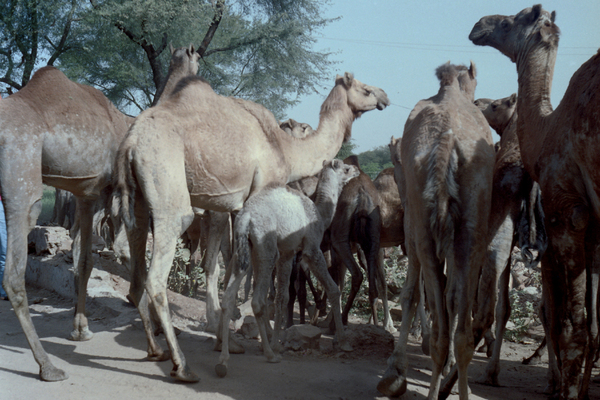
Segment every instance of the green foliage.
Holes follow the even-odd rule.
[[[393,167],[391,160],[389,148],[387,145],[383,145],[359,154],[358,157],[361,168],[361,170],[367,174],[373,179],[384,169],[391,167]]]
[[[356,148],[356,144],[353,142],[353,138],[349,141],[343,143],[342,146],[339,151],[335,158],[343,160],[354,153],[354,149]]]
[[[37,225],[47,225],[50,220],[52,219],[55,201],[55,193],[56,191],[54,187],[43,185],[42,206],[42,210],[38,218]]]
[[[511,328],[507,328],[504,335],[504,339],[515,342],[519,341],[525,335],[531,324],[535,322],[539,323],[537,313],[534,304],[526,293],[515,290],[511,290],[509,294],[509,299],[512,311],[509,320],[515,326]]]
[[[244,98],[261,103],[281,119],[286,108],[296,103],[299,96],[318,91],[332,64],[331,53],[312,51],[316,34],[334,20],[321,18],[322,12],[328,1],[306,0],[293,1],[269,0],[202,0],[191,2],[187,0],[146,0],[134,1],[108,0],[9,0],[0,17],[0,81],[6,85],[0,91],[11,93],[21,88],[29,79],[34,67],[50,64],[56,65],[72,79],[100,88],[118,107],[134,115],[151,105],[156,91],[166,77],[170,56],[168,43],[178,47],[194,44],[197,49],[204,43],[199,73],[209,81],[217,93]]]

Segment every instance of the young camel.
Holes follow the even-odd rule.
[[[597,314],[599,270],[600,195],[600,95],[600,53],[595,55],[575,72],[559,106],[554,111],[550,101],[550,92],[559,39],[560,30],[555,23],[555,12],[549,13],[537,4],[512,16],[495,15],[484,17],[473,27],[469,37],[474,44],[494,47],[515,62],[518,76],[517,131],[524,167],[541,188],[549,246],[542,259],[542,273],[544,305],[549,324],[548,343],[553,346],[560,372],[560,398],[587,398],[590,377],[598,345],[598,319]],[[580,372],[585,363],[583,378]]]
[[[487,226],[490,211],[492,178],[495,154],[488,123],[473,103],[476,84],[474,64],[469,68],[447,63],[435,70],[441,86],[437,95],[418,103],[406,122],[402,140],[401,155],[404,175],[399,179],[406,192],[405,223],[406,246],[409,263],[408,276],[402,294],[403,317],[399,338],[392,355],[388,360],[388,368],[378,385],[378,390],[387,396],[399,396],[407,390],[406,373],[408,365],[406,346],[409,328],[412,324],[419,299],[418,282],[422,270],[426,296],[432,320],[430,351],[433,362],[429,399],[437,399],[441,381],[441,375],[448,356],[450,344],[454,345],[459,374],[459,396],[463,400],[468,398],[467,368],[474,350],[471,316],[480,271],[485,257]]]
[[[498,386],[499,363],[502,340],[511,310],[508,296],[512,248],[518,243],[526,259],[530,263],[539,260],[547,245],[543,220],[544,216],[541,208],[539,186],[533,182],[523,166],[516,134],[517,118],[516,106],[518,98],[514,95],[497,100],[479,99],[474,103],[482,112],[489,124],[501,138],[495,161],[490,215],[488,223],[487,254],[480,277],[476,307],[474,311],[473,332],[475,345],[490,329],[496,320],[496,339],[491,346],[492,354],[485,370],[476,382]],[[449,395],[457,377],[456,368],[446,378],[441,390],[441,398]],[[531,249],[538,250],[538,260],[532,260]]]
[[[148,358],[163,360],[172,358],[174,366],[171,376],[186,382],[197,382],[200,378],[190,370],[177,341],[169,315],[166,294],[167,279],[174,254],[177,239],[193,220],[193,207],[225,212],[238,211],[248,198],[270,184],[283,184],[320,172],[323,160],[333,159],[345,138],[349,139],[353,121],[365,112],[386,107],[390,102],[383,90],[362,83],[347,73],[336,78],[336,85],[321,107],[319,127],[313,134],[301,139],[294,138],[280,129],[274,115],[260,105],[217,95],[206,81],[195,77],[183,78],[169,98],[139,115],[119,150],[117,165],[117,185],[113,210],[122,215],[127,227],[137,292],[134,298],[143,321],[148,342]],[[147,310],[148,297],[152,300],[160,318],[171,353],[163,351],[154,338]],[[154,243],[150,268],[146,270],[145,249],[150,213],[152,217]]]
[[[227,374],[229,323],[235,303],[235,297],[242,279],[251,264],[254,277],[254,294],[252,300],[252,308],[258,324],[264,353],[269,362],[280,362],[280,353],[279,336],[285,307],[289,301],[288,291],[293,259],[299,251],[302,255],[300,263],[310,270],[323,285],[331,303],[336,327],[336,338],[342,350],[351,352],[352,348],[345,339],[340,309],[340,292],[327,270],[327,265],[320,247],[324,232],[332,221],[338,199],[344,185],[360,173],[355,166],[345,164],[340,160],[334,160],[325,164],[319,176],[314,202],[300,192],[285,186],[268,187],[248,200],[236,218],[234,229],[235,250],[232,265],[232,283],[225,292],[222,304],[222,314],[217,346],[222,341],[222,351],[216,370],[218,376],[223,377]],[[269,324],[266,300],[275,266],[277,274],[276,306],[274,330],[271,345],[266,332]]]

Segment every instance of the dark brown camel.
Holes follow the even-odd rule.
[[[560,372],[560,398],[587,398],[590,378],[598,342],[598,286],[600,270],[600,197],[600,72],[600,54],[596,54],[575,72],[560,104],[554,110],[550,101],[550,93],[559,40],[560,30],[555,23],[556,14],[547,12],[539,4],[511,16],[495,15],[483,17],[473,28],[468,38],[475,44],[494,47],[516,64],[518,79],[518,113],[517,134],[524,166],[532,178],[540,184],[549,246],[542,259],[543,296],[549,323],[548,342],[554,348]]]

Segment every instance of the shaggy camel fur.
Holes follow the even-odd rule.
[[[454,343],[459,375],[459,395],[461,399],[468,399],[467,368],[474,350],[471,316],[480,271],[485,257],[487,227],[490,209],[493,169],[495,156],[489,126],[482,114],[473,103],[476,84],[474,64],[469,68],[447,63],[435,70],[442,86],[436,96],[418,103],[406,122],[401,147],[401,158],[403,166],[403,185],[406,190],[405,219],[406,246],[409,263],[408,276],[402,294],[403,317],[399,338],[392,355],[388,360],[388,368],[378,385],[378,390],[388,396],[397,396],[406,391],[406,376],[407,362],[406,347],[408,331],[414,317],[419,298],[418,281],[422,269],[426,297],[432,320],[430,349],[433,365],[429,399],[437,399],[443,369],[449,354],[449,346]],[[446,265],[447,276],[443,273]]]
[[[65,372],[53,366],[38,337],[29,312],[25,287],[25,273],[27,262],[27,234],[35,224],[42,207],[42,183],[72,192],[76,197],[80,236],[73,246],[76,265],[76,281],[77,303],[71,340],[89,340],[93,335],[89,329],[85,311],[86,288],[93,266],[91,247],[93,206],[103,195],[112,178],[113,165],[118,146],[127,131],[132,119],[119,112],[99,90],[70,81],[63,73],[53,67],[44,67],[37,71],[23,89],[0,102],[0,184],[7,222],[8,242],[5,273],[3,283],[33,352],[35,359],[40,366],[40,379],[47,381],[59,381],[68,377]]]
[[[559,106],[554,111],[550,102],[550,93],[560,31],[554,22],[556,13],[543,10],[540,4],[512,16],[495,15],[484,17],[474,25],[469,37],[474,44],[494,47],[515,62],[518,75],[518,110],[517,134],[524,166],[534,180],[540,184],[549,246],[542,259],[543,295],[549,323],[548,341],[554,348],[560,372],[560,398],[587,398],[590,377],[598,343],[597,312],[600,238],[598,237],[600,216],[600,111],[600,54],[596,54],[575,72]],[[580,372],[585,363],[583,378]]]
[[[332,159],[339,150],[345,138],[350,138],[352,122],[364,112],[387,107],[389,100],[383,90],[363,84],[348,73],[337,77],[335,86],[321,108],[319,127],[313,134],[301,139],[294,138],[280,129],[274,116],[262,106],[217,95],[206,81],[193,77],[183,78],[172,95],[160,104],[140,114],[119,149],[117,165],[118,170],[115,207],[125,220],[130,244],[137,291],[136,302],[145,327],[148,343],[148,358],[153,359],[172,359],[174,366],[172,376],[183,381],[197,382],[200,378],[190,370],[177,342],[169,316],[166,298],[166,284],[178,237],[187,229],[194,217],[192,207],[228,212],[239,210],[247,198],[270,184],[282,184],[319,173],[323,161]],[[147,311],[148,295],[156,308],[164,330],[171,353],[164,352],[154,339]],[[154,244],[150,266],[147,272],[144,253],[150,214],[152,214]]]
[[[523,168],[516,134],[517,118],[516,108],[517,96],[513,95],[499,100],[477,99],[474,104],[480,109],[490,125],[501,138],[495,161],[490,215],[488,223],[487,254],[480,278],[473,326],[474,344],[478,343],[496,320],[496,340],[489,344],[492,354],[485,370],[477,380],[478,382],[498,386],[499,363],[502,340],[511,310],[508,296],[512,248],[518,243],[529,263],[533,262],[530,251],[535,248],[540,258],[547,246],[540,199],[539,186],[533,183],[529,175]],[[457,377],[456,368],[446,378],[441,390],[441,399],[449,395]]]
[[[234,300],[242,278],[248,270],[251,262],[254,279],[254,294],[252,300],[252,308],[258,324],[264,353],[269,362],[278,362],[282,359],[279,354],[280,349],[279,338],[285,306],[288,302],[288,289],[292,267],[292,262],[298,251],[302,254],[300,263],[311,271],[323,285],[331,303],[336,327],[336,338],[342,350],[351,352],[352,348],[345,339],[340,309],[340,292],[327,270],[327,265],[320,247],[324,232],[331,222],[342,187],[359,173],[355,166],[345,164],[340,160],[334,160],[325,164],[320,174],[314,202],[301,193],[285,186],[268,187],[248,200],[236,218],[234,229],[234,244],[235,248],[232,272],[233,283],[227,287],[223,300],[223,308],[218,341],[222,341],[222,351],[216,370],[219,377],[227,375],[229,322],[235,305]],[[275,266],[277,275],[276,306],[274,330],[271,345],[267,335],[269,324],[266,299]]]
[[[384,328],[391,332],[395,331],[388,307],[384,265],[379,249],[404,244],[403,210],[395,184],[383,185],[384,176],[393,178],[393,173],[391,169],[379,176],[378,186],[359,168],[357,156],[352,155],[345,159],[345,163],[357,166],[361,173],[343,188],[329,232],[330,246],[334,253],[331,259],[336,261],[332,267],[338,269],[336,274],[341,285],[346,270],[350,271],[352,279],[350,292],[342,313],[342,321],[347,324],[349,312],[363,280],[361,269],[355,259],[353,254],[359,249],[352,246],[359,246],[366,261],[364,266],[368,276],[369,288],[369,300],[374,325],[378,325],[377,310],[377,298],[381,295],[384,311]],[[384,188],[392,193],[383,193],[378,190]]]

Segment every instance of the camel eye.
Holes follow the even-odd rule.
[[[497,107],[497,105],[496,104],[492,104],[492,110],[495,111],[496,111]]]

